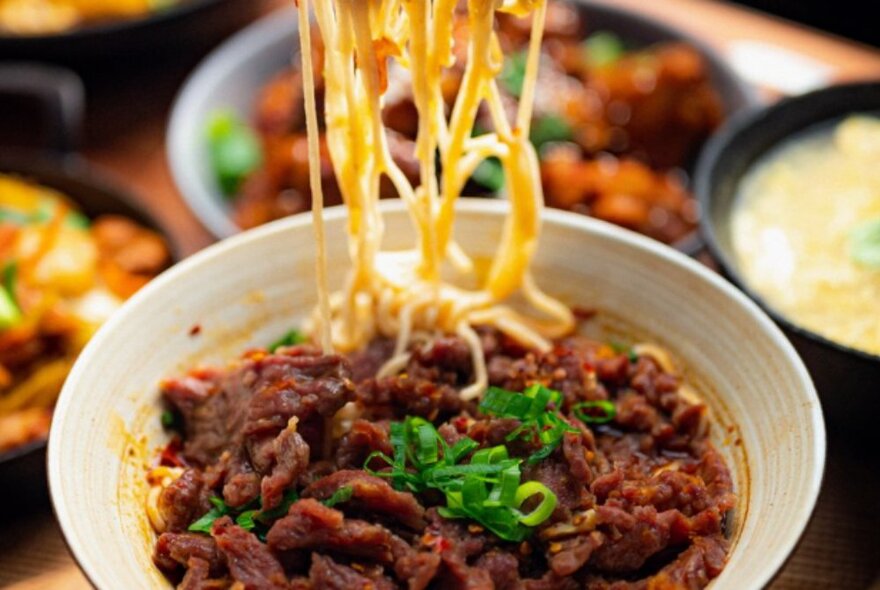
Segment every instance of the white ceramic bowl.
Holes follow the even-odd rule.
[[[143,509],[146,490],[144,465],[163,440],[157,382],[198,362],[223,361],[236,356],[249,344],[266,344],[298,323],[314,304],[313,265],[314,247],[309,215],[286,219],[222,242],[181,263],[148,285],[93,338],[69,377],[57,407],[49,445],[49,478],[55,510],[70,548],[90,580],[101,590],[169,587],[150,561],[153,537]],[[535,276],[544,288],[570,303],[598,308],[610,329],[619,330],[624,322],[635,336],[649,337],[674,350],[707,400],[716,421],[712,434],[732,467],[739,501],[731,523],[732,548],[728,565],[712,590],[760,588],[772,578],[794,547],[808,521],[819,491],[825,455],[825,433],[820,405],[804,366],[778,328],[747,298],[722,279],[686,257],[635,234],[580,216],[549,210],[536,262]],[[461,203],[456,236],[469,253],[489,256],[499,240],[506,203],[483,201]],[[331,283],[339,286],[347,266],[344,209],[328,211],[328,238]],[[384,203],[389,247],[403,247],[413,242],[409,222],[398,201]]]

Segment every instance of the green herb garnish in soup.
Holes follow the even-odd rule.
[[[737,264],[747,283],[771,306],[794,323],[841,344],[880,355],[880,271],[880,139],[880,118],[857,115],[831,125],[797,135],[769,152],[742,180],[731,223],[733,243]]]
[[[880,219],[876,219],[855,227],[850,234],[850,252],[854,261],[870,269],[876,270],[880,270]]]

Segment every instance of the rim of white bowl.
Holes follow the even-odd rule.
[[[790,361],[790,365],[804,385],[814,436],[812,440],[815,468],[808,482],[807,499],[799,512],[799,519],[785,530],[778,545],[780,549],[770,560],[760,579],[760,586],[764,587],[776,576],[799,542],[813,514],[823,480],[826,456],[826,430],[819,398],[805,365],[781,330],[759,306],[733,285],[695,260],[647,237],[600,220],[560,210],[546,209],[542,213],[544,230],[549,223],[595,234],[649,253],[699,276],[743,308]],[[140,302],[152,297],[153,292],[161,290],[191,269],[223,256],[229,250],[247,247],[249,243],[288,231],[311,231],[311,215],[307,212],[269,223],[218,242],[177,264],[149,283],[137,293],[97,332],[84,349],[67,379],[57,402],[48,445],[47,468],[51,502],[66,544],[83,573],[94,585],[99,578],[99,565],[88,561],[79,546],[87,541],[77,537],[77,525],[66,503],[65,492],[60,484],[64,465],[56,459],[61,454],[63,441],[51,434],[64,428],[67,407],[74,401],[73,395],[82,372],[116,326],[125,322],[128,316],[137,312]],[[507,212],[510,202],[462,197],[455,207],[462,211],[495,214]],[[346,209],[343,205],[325,209],[325,220],[335,220],[346,217]],[[387,200],[380,203],[383,212],[405,211],[405,205],[399,200]]]

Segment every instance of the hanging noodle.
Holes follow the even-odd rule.
[[[320,165],[319,136],[315,95],[313,91],[305,94],[305,105],[312,200],[312,210],[317,252],[316,259],[316,281],[318,289],[320,317],[327,320],[330,316],[329,290],[327,285],[326,244],[323,214],[324,201]],[[303,77],[309,80],[308,85],[314,89],[314,72],[311,51],[311,35],[309,19],[309,0],[299,0],[300,4],[299,17],[300,43]],[[325,354],[333,351],[331,328],[329,321],[322,321],[321,326],[321,345]]]
[[[461,337],[471,350],[476,378],[460,395],[468,399],[479,396],[487,386],[487,373],[476,325],[492,326],[528,346],[546,351],[550,339],[569,333],[575,323],[569,308],[539,290],[529,271],[540,233],[543,198],[536,153],[528,138],[547,0],[467,0],[467,17],[470,32],[462,84],[448,119],[441,91],[441,75],[454,64],[452,33],[457,0],[323,0],[314,3],[314,14],[325,48],[324,62],[326,138],[333,166],[348,212],[349,249],[353,267],[341,292],[329,295],[326,286],[314,80],[309,52],[308,1],[299,0],[304,85],[318,258],[319,306],[310,331],[321,330],[324,349],[355,350],[379,335],[397,338],[395,353],[379,373],[389,375],[404,367],[415,334],[453,333]],[[489,271],[480,289],[466,290],[440,278],[444,262],[460,270],[473,267],[452,238],[456,202],[475,167],[488,157],[499,158],[505,172],[511,209]],[[413,187],[391,157],[381,112],[390,59],[411,72],[413,98],[419,115],[416,155],[420,163],[420,184]],[[494,29],[496,11],[533,19],[521,100],[513,124],[507,119],[496,80],[504,61]],[[383,175],[391,180],[407,209],[419,239],[414,250],[404,252],[380,251],[384,228],[379,205],[379,186]],[[473,138],[479,106],[486,104],[495,130]],[[526,314],[503,302],[519,292],[535,314]],[[437,160],[442,164],[442,174],[437,175]]]

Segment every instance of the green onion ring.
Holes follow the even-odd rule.
[[[616,416],[616,408],[613,402],[607,400],[586,401],[575,405],[572,410],[576,417],[586,424],[605,424],[613,421]],[[595,408],[604,413],[598,416],[587,413],[588,410],[594,410]]]
[[[530,481],[519,486],[516,493],[514,501],[515,506],[520,507],[528,499],[537,494],[542,494],[542,500],[536,508],[527,514],[519,513],[519,520],[523,525],[531,527],[537,526],[549,518],[555,509],[558,500],[556,495],[545,485],[536,481]]]

